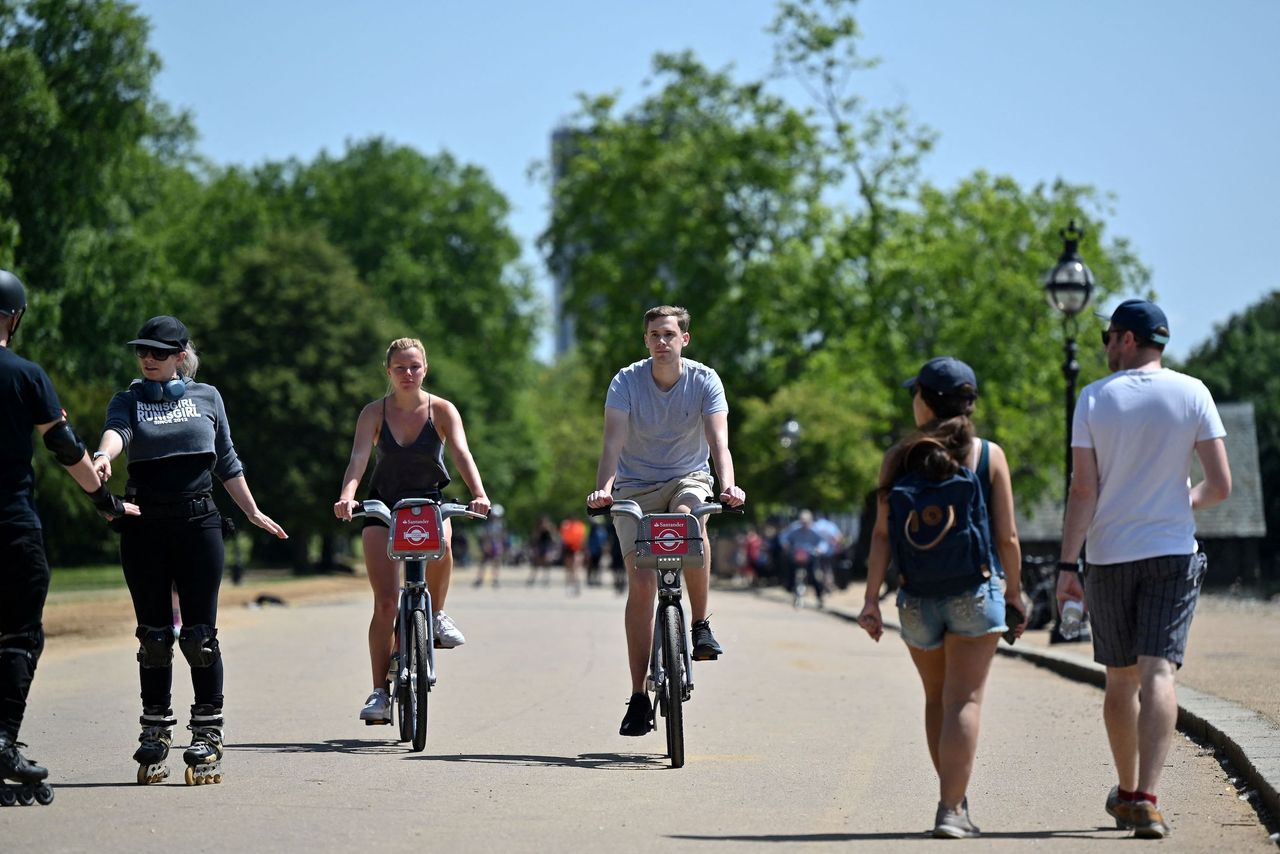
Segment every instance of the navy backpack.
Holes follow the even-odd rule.
[[[892,554],[901,575],[903,589],[912,594],[931,597],[954,595],[975,587],[991,577],[993,564],[991,536],[986,504],[978,475],[962,466],[954,475],[940,481],[929,480],[921,473],[908,473],[894,482],[888,493],[889,532]]]

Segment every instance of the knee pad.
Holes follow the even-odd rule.
[[[27,628],[21,631],[9,634],[0,635],[0,657],[9,656],[14,656],[27,659],[33,669],[41,656],[44,645],[44,634],[42,624],[37,624],[32,628]]]
[[[174,643],[172,627],[138,626],[135,635],[140,642],[140,647],[137,655],[137,659],[141,666],[148,669],[171,667],[173,656],[172,648]]]
[[[205,668],[213,666],[220,658],[220,648],[216,638],[217,629],[207,625],[183,626],[180,632],[178,642],[180,649],[192,668]]]

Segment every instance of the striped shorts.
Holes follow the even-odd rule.
[[[1114,564],[1088,564],[1085,577],[1086,598],[1091,619],[1095,662],[1108,667],[1127,667],[1135,665],[1139,656],[1163,658],[1180,667],[1183,661],[1190,627],[1207,565],[1202,553],[1187,555],[1171,555]]]

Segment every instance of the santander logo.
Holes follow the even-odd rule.
[[[654,519],[651,523],[651,538],[654,542],[654,550],[670,554],[687,552],[688,520],[683,518],[674,519]]]

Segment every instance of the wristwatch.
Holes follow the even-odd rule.
[[[1059,561],[1057,564],[1057,570],[1061,572],[1080,573],[1079,561],[1074,561],[1070,562],[1066,561]]]
[[[94,452],[91,457],[94,461],[100,457],[107,458],[109,459],[110,456],[107,452],[99,450]]]

